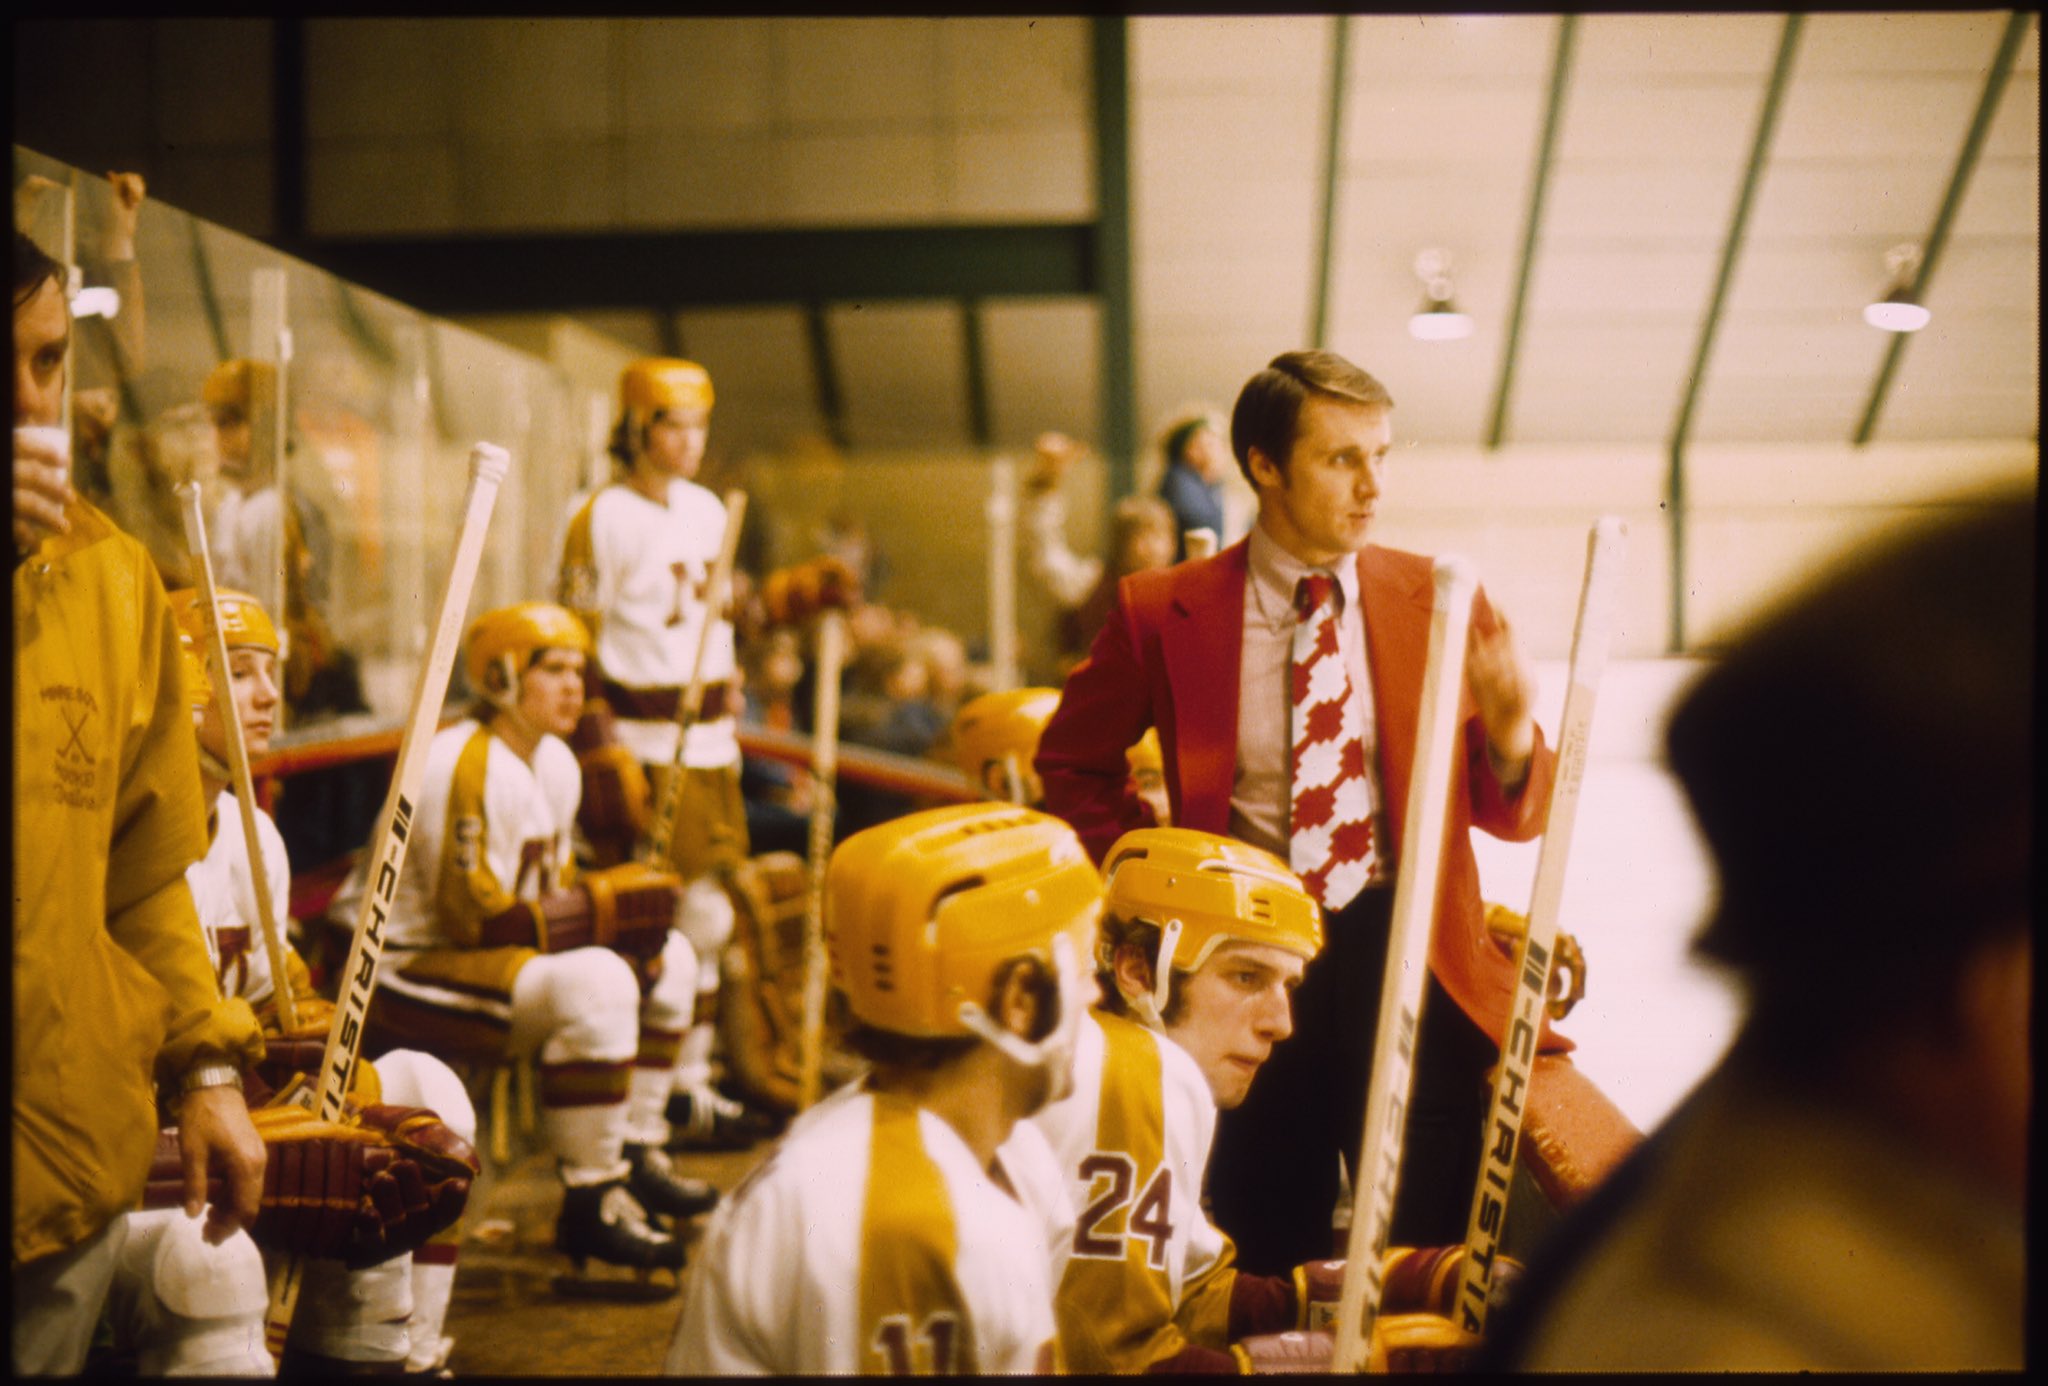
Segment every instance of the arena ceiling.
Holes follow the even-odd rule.
[[[572,313],[651,348],[698,354],[718,371],[725,446],[775,446],[808,431],[857,447],[1012,445],[1051,425],[1102,440],[1114,467],[1183,401],[1227,401],[1275,351],[1323,343],[1369,366],[1395,393],[1402,437],[1456,448],[2036,440],[2039,409],[2039,19],[2031,13],[1974,12],[1050,18],[1030,21],[1032,66],[1018,60],[1025,20],[762,20],[276,21],[264,95],[276,215],[252,233],[357,282],[438,314]],[[447,225],[375,225],[380,199],[322,197],[334,165],[319,162],[338,107],[389,108],[392,62],[427,72],[482,52],[509,93],[593,62],[587,83],[640,78],[652,103],[710,82],[728,40],[761,58],[724,74],[726,102],[769,113],[759,138],[823,146],[853,118],[880,134],[921,101],[939,123],[900,137],[950,167],[905,166],[903,175],[985,195],[876,217],[799,206],[817,181],[760,179],[746,192],[744,159],[659,206],[618,199],[554,230],[490,223],[488,207],[457,194]],[[65,145],[96,126],[63,101],[79,84],[42,81],[17,113],[22,140],[92,168],[129,154]],[[1441,252],[1468,337],[1420,342],[1408,321],[1425,296],[1417,259]],[[1863,321],[1899,246],[1919,254],[1902,287],[1933,314],[1923,331],[1895,336]],[[893,70],[939,94],[883,99],[862,73]],[[973,144],[1023,111],[1046,136]],[[732,205],[707,217],[700,194],[714,189]],[[499,140],[514,173],[536,157]],[[943,125],[967,107],[983,126]],[[132,31],[100,25],[102,47]]]

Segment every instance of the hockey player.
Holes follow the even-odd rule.
[[[582,672],[591,643],[581,622],[559,605],[525,602],[483,613],[466,636],[466,672],[484,700],[476,714],[438,732],[431,746],[410,845],[391,906],[373,1027],[419,1048],[486,1061],[537,1055],[544,1135],[566,1187],[555,1243],[581,1267],[587,1258],[641,1269],[682,1267],[681,1239],[648,1221],[648,1211],[681,1219],[709,1210],[717,1191],[676,1174],[662,1148],[668,1132],[662,1114],[683,1029],[691,1013],[696,959],[674,931],[675,878],[631,865],[577,880],[570,839],[582,786],[575,756],[560,738],[573,729],[583,702]],[[329,917],[353,923],[364,886],[361,867],[338,892]]]
[[[1139,829],[1121,838],[1108,855],[1103,929],[1096,956],[1102,1000],[1080,1027],[1073,1093],[1035,1116],[1062,1162],[1079,1216],[1056,1304],[1068,1366],[1075,1371],[1236,1370],[1230,1339],[1296,1327],[1298,1291],[1283,1280],[1237,1273],[1229,1240],[1204,1217],[1199,1199],[1218,1106],[1237,1106],[1273,1045],[1291,1034],[1290,993],[1323,943],[1320,910],[1291,871],[1269,853],[1194,829]]]
[[[686,736],[681,806],[669,863],[683,879],[685,892],[678,925],[698,957],[696,1018],[685,1036],[671,1116],[684,1146],[739,1149],[773,1132],[775,1123],[714,1090],[711,1069],[721,956],[733,933],[733,907],[717,876],[748,856],[736,723],[735,644],[730,621],[709,607],[707,586],[727,521],[721,501],[694,480],[703,458],[713,398],[710,376],[697,362],[648,357],[631,363],[620,377],[620,416],[609,448],[622,473],[577,508],[568,526],[561,563],[559,600],[586,623],[596,641],[587,685],[598,710],[578,740],[589,781],[581,824],[600,862],[626,860],[646,827],[647,805],[661,792],[677,750],[676,709],[691,675],[704,622],[713,622],[701,665],[705,688],[699,719]]]
[[[967,702],[955,716],[952,732],[955,758],[962,771],[977,783],[991,799],[1036,807],[1042,801],[1042,789],[1032,764],[1039,736],[1059,701],[1060,691],[1052,688],[1023,688],[986,693]]]
[[[333,1006],[312,995],[306,966],[288,946],[283,954],[299,1022],[290,1035],[280,1035],[274,986],[238,804],[230,788],[228,724],[214,700],[207,672],[208,620],[198,593],[185,589],[169,597],[181,634],[188,696],[194,711],[210,846],[186,873],[223,995],[245,999],[264,1023],[270,1049],[255,1081],[272,1087],[316,1066]],[[131,1215],[112,1300],[117,1340],[137,1346],[143,1372],[271,1373],[272,1362],[263,1347],[264,1269],[255,1244],[245,1235],[208,1248],[176,1209],[149,1209]],[[284,1360],[289,1367],[334,1371],[369,1363],[436,1372],[454,1346],[443,1333],[460,1233],[450,1224],[427,1244],[356,1269],[330,1257],[311,1258]],[[253,755],[267,750],[279,704],[279,639],[266,611],[247,594],[221,590],[217,596],[245,749]],[[400,1049],[358,1068],[357,1101],[423,1109],[460,1142],[441,1146],[451,1160],[473,1159],[475,1115],[463,1084],[446,1065],[424,1053]],[[269,815],[259,808],[253,813],[278,927],[286,921],[291,876],[284,843]],[[462,1190],[435,1189],[440,1198],[466,1198],[468,1180],[452,1175]]]
[[[1208,1221],[1199,1202],[1217,1111],[1240,1105],[1272,1047],[1292,1034],[1291,994],[1324,942],[1320,906],[1279,858],[1236,840],[1191,829],[1149,828],[1126,833],[1106,856],[1105,905],[1097,960],[1102,1002],[1088,1014],[1077,1045],[1074,1092],[1034,1117],[1061,1161],[1079,1215],[1056,1298],[1062,1346],[1072,1371],[1223,1372],[1329,1368],[1329,1334],[1296,1332],[1325,1322],[1342,1293],[1342,1261],[1307,1262],[1288,1279],[1239,1271],[1230,1239]],[[1389,1248],[1374,1354],[1397,1370],[1440,1370],[1464,1362],[1478,1345],[1439,1312],[1455,1279],[1455,1248]]]
[[[870,1074],[808,1111],[715,1216],[665,1364],[669,1373],[952,1373],[1048,1371],[1057,1367],[1048,1242],[1030,1171],[1012,1165],[1033,1149],[1024,1119],[1067,1088],[1077,1026],[1095,991],[1083,960],[1092,952],[1102,887],[1070,829],[1035,810],[975,803],[915,813],[852,835],[832,855],[826,883],[831,973],[856,1023],[848,1041],[872,1063]],[[1034,1135],[1040,1162],[1051,1158]]]

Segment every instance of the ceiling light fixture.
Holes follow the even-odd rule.
[[[1415,272],[1425,288],[1422,306],[1409,319],[1409,332],[1416,340],[1431,342],[1460,340],[1470,336],[1473,330],[1473,319],[1455,306],[1450,269],[1451,262],[1448,251],[1432,248],[1419,253],[1415,262]]]
[[[1922,329],[1931,319],[1930,311],[1918,302],[1914,281],[1922,259],[1920,247],[1911,243],[1903,243],[1893,247],[1886,253],[1885,261],[1891,285],[1883,296],[1867,305],[1863,311],[1864,320],[1872,326],[1890,332],[1912,332]]]

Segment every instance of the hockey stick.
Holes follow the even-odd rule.
[[[1213,529],[1203,526],[1189,529],[1183,532],[1183,539],[1187,561],[1194,561],[1212,556],[1218,549],[1218,536]]]
[[[1466,643],[1476,580],[1464,560],[1446,556],[1435,563],[1433,612],[1419,711],[1415,757],[1405,816],[1359,1160],[1356,1167],[1346,1266],[1338,1312],[1332,1370],[1358,1372],[1366,1366],[1383,1287],[1382,1265],[1389,1238],[1405,1132],[1441,862],[1447,832],[1446,817]]]
[[[338,990],[314,1100],[315,1115],[336,1122],[343,1114],[343,1099],[359,1059],[367,1012],[384,946],[383,931],[403,863],[430,744],[436,731],[497,493],[510,463],[505,449],[481,441],[472,449],[462,522],[428,655],[418,678],[391,785],[370,844],[365,890]],[[270,1301],[265,1323],[266,1347],[280,1359],[303,1280],[303,1257],[280,1257],[270,1278]]]
[[[722,620],[747,500],[745,492],[734,488],[723,496],[726,517],[720,547],[707,581],[704,618],[698,632],[689,681],[677,706],[675,720],[678,730],[675,752],[658,801],[642,862],[657,869],[666,869],[680,809],[685,768],[685,752],[689,731],[700,721],[704,692],[703,664],[713,628]]]
[[[285,964],[284,945],[256,823],[254,793],[238,706],[235,699],[198,482],[187,480],[177,486],[189,551],[194,557],[198,591],[206,612],[209,638],[208,651],[214,699],[225,725],[229,767],[247,849],[260,930],[270,970],[281,1033],[292,1034],[299,1028],[297,1008]]]
[[[991,486],[984,505],[988,531],[987,571],[989,606],[989,636],[993,689],[1008,689],[1019,684],[1016,597],[1017,521],[1018,508],[1016,466],[1010,458],[998,457],[991,465]]]
[[[1484,1333],[1494,1263],[1502,1233],[1523,1120],[1525,1098],[1548,993],[1571,838],[1586,764],[1590,729],[1599,682],[1606,664],[1625,553],[1626,527],[1618,517],[1607,516],[1589,531],[1587,561],[1571,652],[1569,680],[1559,730],[1558,761],[1545,832],[1535,873],[1527,926],[1514,955],[1515,994],[1502,1042],[1483,1141],[1480,1177],[1474,1190],[1457,1297],[1461,1327],[1476,1335]]]
[[[805,971],[800,1039],[799,1112],[817,1101],[822,1081],[824,1016],[826,993],[827,963],[823,921],[825,873],[831,850],[835,815],[840,672],[844,661],[846,631],[842,613],[827,609],[819,625],[814,712],[814,757],[812,769],[816,797],[809,825],[809,877],[804,942]]]

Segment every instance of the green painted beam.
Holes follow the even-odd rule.
[[[849,447],[849,437],[845,417],[844,401],[831,344],[829,327],[823,302],[814,300],[804,304],[806,335],[819,414],[830,439],[842,451]]]
[[[1803,14],[1793,13],[1786,16],[1731,221],[1724,241],[1713,287],[1669,443],[1669,469],[1666,492],[1666,515],[1671,533],[1671,617],[1667,652],[1677,654],[1685,649],[1685,575],[1687,502],[1685,486],[1685,453],[1690,440],[1699,395],[1709,367],[1733,272],[1742,248],[1755,195],[1770,148],[1803,25]]]
[[[1134,323],[1130,236],[1129,19],[1111,14],[1091,20],[1097,210],[1091,238],[1093,272],[1084,291],[1099,297],[1101,358],[1100,448],[1107,467],[1106,508],[1134,488],[1137,439],[1135,412]]]
[[[1926,240],[1911,293],[1925,307],[1925,295],[1944,249],[1996,110],[2009,80],[2013,63],[2033,15],[2016,11],[2010,14],[1978,104],[1932,228]],[[1861,448],[1871,440],[1911,333],[1893,333],[1851,442]]]
[[[978,448],[988,448],[993,441],[989,390],[985,354],[985,328],[981,302],[975,299],[967,299],[961,303],[962,323],[963,374],[967,396],[969,436]]]
[[[1334,230],[1341,159],[1341,141],[1346,100],[1350,15],[1341,13],[1333,17],[1329,87],[1324,133],[1324,158],[1310,340],[1315,349],[1325,349],[1328,344],[1329,301],[1334,253]]]
[[[1507,325],[1506,338],[1487,436],[1487,448],[1498,449],[1504,440],[1529,283],[1541,225],[1543,206],[1554,161],[1576,32],[1577,15],[1561,15],[1555,46],[1547,106],[1524,229],[1516,286]]]
[[[1097,287],[1095,228],[1085,222],[730,231],[613,232],[306,239],[277,247],[334,274],[435,315],[516,312],[568,312],[612,308],[646,309],[650,302],[676,308],[716,305],[1089,294]]]

